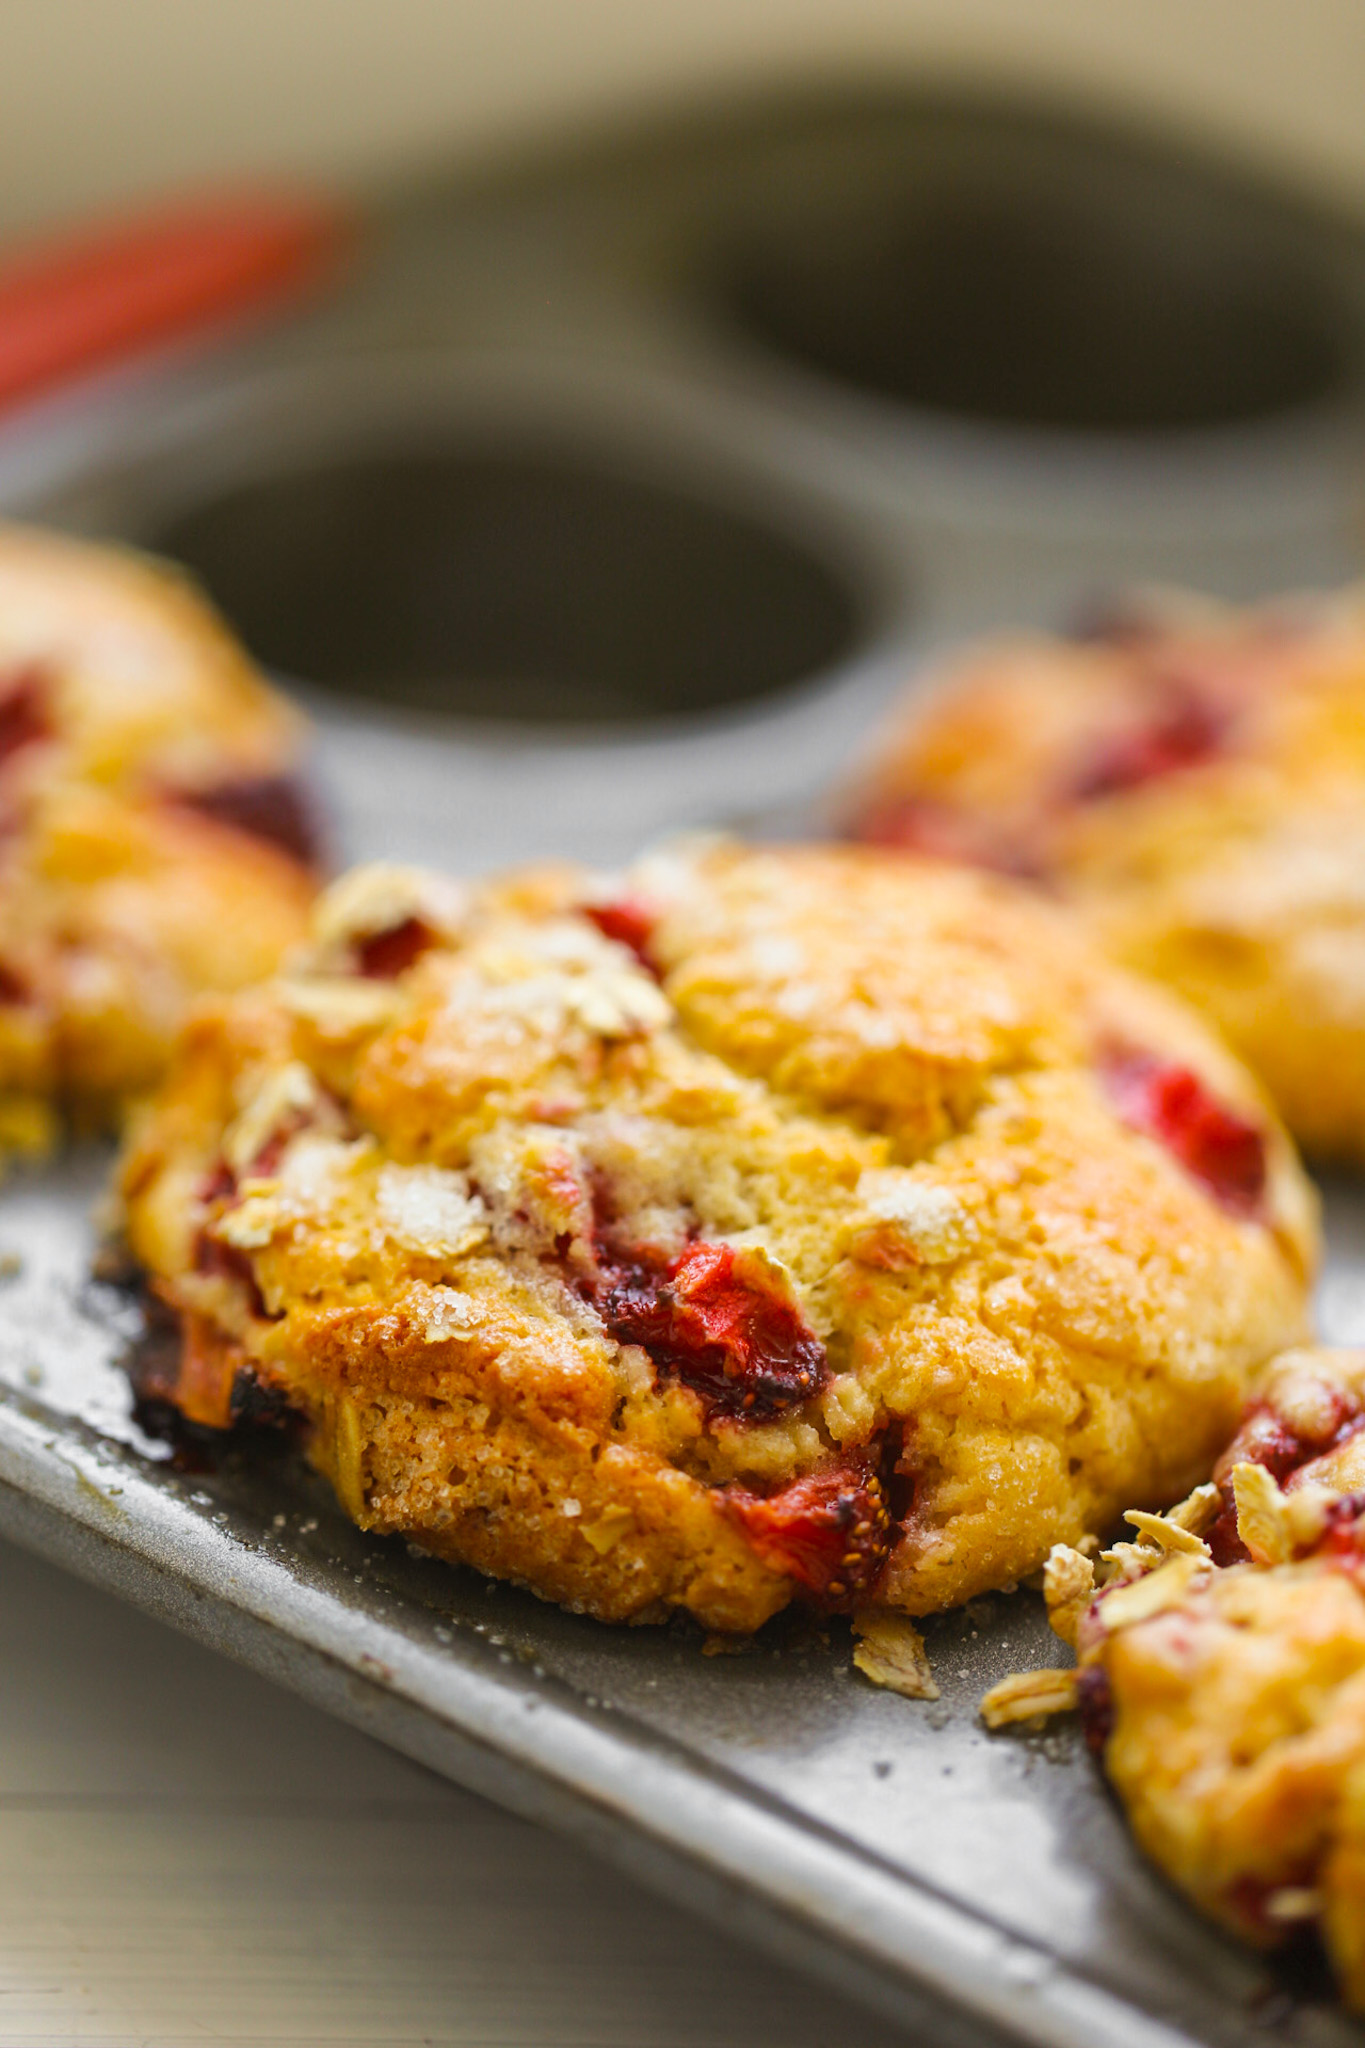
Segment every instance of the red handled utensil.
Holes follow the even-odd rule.
[[[349,240],[349,220],[343,209],[330,201],[293,195],[240,193],[193,199],[101,226],[0,259],[0,411],[12,409],[40,392],[194,331],[224,323],[301,291],[325,273]]]

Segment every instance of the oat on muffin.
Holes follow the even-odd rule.
[[[1259,1947],[1274,1948],[1309,1927],[1321,1936],[1351,2006],[1365,2009],[1365,1351],[1314,1348],[1286,1353],[1266,1374],[1211,1482],[1166,1518],[1133,1513],[1140,1539],[1102,1554],[1099,1569],[1080,1553],[1059,1546],[1045,1570],[1054,1629],[1078,1648],[1077,1670],[1025,1674],[994,1689],[982,1706],[992,1725],[1080,1705],[1091,1747],[1099,1753],[1143,1849],[1206,1914]]]
[[[1021,638],[972,651],[927,696],[904,707],[840,820],[852,837],[975,861],[1033,878],[1069,897],[1113,956],[1172,985],[1211,1016],[1263,1079],[1297,1137],[1316,1154],[1365,1160],[1365,596],[1351,591],[1334,600],[1294,600],[1243,612],[1169,598],[1137,605],[1084,639]]]
[[[127,1095],[157,1078],[190,996],[259,981],[301,936],[317,878],[317,851],[309,807],[299,779],[303,722],[269,690],[211,610],[175,572],[136,555],[0,524],[0,1144],[41,1145],[50,1137],[56,1111],[80,1123],[105,1122]]]
[[[270,986],[202,1007],[123,1156],[128,1245],[183,1331],[178,1360],[142,1390],[209,1428],[274,1400],[304,1416],[312,1455],[356,1520],[606,1619],[655,1619],[680,1606],[717,1630],[750,1631],[796,1596],[832,1610],[881,1606],[917,1615],[1010,1583],[1135,1499],[1160,1506],[1201,1480],[1234,1425],[1251,1372],[1302,1332],[1314,1247],[1313,1199],[1281,1127],[1244,1070],[1172,999],[1097,958],[1057,912],[996,877],[851,847],[753,849],[710,841],[660,852],[610,886],[573,870],[523,872],[467,891],[409,869],[361,869],[320,899],[311,951]]]

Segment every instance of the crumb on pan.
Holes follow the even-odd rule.
[[[911,1699],[935,1700],[940,1697],[939,1686],[934,1682],[923,1637],[906,1616],[880,1611],[869,1611],[855,1617],[853,1624],[854,1637],[853,1664],[871,1683]]]
[[[990,1689],[981,1699],[979,1712],[987,1727],[991,1730],[1073,1711],[1077,1704],[1077,1679],[1074,1669],[1044,1668],[1034,1671],[1010,1675]]]
[[[1072,1546],[1058,1544],[1052,1547],[1044,1568],[1042,1587],[1053,1632],[1074,1647],[1078,1623],[1094,1598],[1096,1583],[1094,1561]]]

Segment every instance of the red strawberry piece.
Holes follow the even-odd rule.
[[[367,935],[357,940],[355,948],[358,971],[363,977],[380,980],[398,978],[437,942],[437,935],[424,919],[411,915],[388,929]]]
[[[655,912],[638,897],[624,896],[608,903],[586,906],[584,913],[605,937],[627,947],[646,970],[657,975],[658,968],[650,953],[650,943],[656,921]]]
[[[602,1281],[595,1298],[604,1322],[620,1341],[643,1346],[663,1376],[677,1378],[698,1393],[712,1411],[764,1421],[804,1402],[824,1385],[828,1371],[824,1348],[793,1303],[767,1285],[731,1247],[695,1242],[672,1261],[648,1246],[615,1252],[608,1241],[598,1244]]]
[[[1365,1493],[1356,1492],[1342,1497],[1328,1506],[1326,1528],[1317,1548],[1318,1554],[1338,1566],[1354,1572],[1365,1562],[1365,1526],[1361,1525],[1365,1512]]]
[[[195,1269],[198,1273],[228,1279],[245,1292],[252,1314],[261,1319],[270,1319],[268,1309],[256,1279],[249,1255],[238,1247],[225,1243],[205,1228],[199,1232],[195,1246]]]
[[[199,1198],[206,1214],[195,1239],[194,1262],[196,1272],[228,1279],[245,1292],[252,1313],[260,1319],[279,1319],[270,1315],[248,1252],[217,1237],[214,1226],[238,1202],[239,1178],[225,1160],[221,1158],[201,1185]],[[265,1177],[274,1172],[289,1141],[306,1126],[307,1118],[293,1111],[265,1141],[245,1171],[243,1178]]]
[[[0,763],[31,743],[53,737],[53,730],[46,678],[39,665],[31,664],[16,669],[0,679]]]
[[[1036,859],[981,820],[928,797],[909,793],[888,796],[872,804],[852,821],[848,835],[858,842],[916,853],[935,859],[963,863],[1017,876],[1038,878],[1042,871]]]
[[[1112,1731],[1114,1714],[1111,1688],[1107,1672],[1099,1665],[1090,1665],[1079,1671],[1077,1679],[1077,1690],[1082,1729],[1087,1746],[1095,1754],[1102,1753]]]
[[[1260,1217],[1268,1175],[1264,1131],[1219,1100],[1192,1069],[1140,1051],[1114,1054],[1105,1064],[1105,1079],[1122,1121],[1159,1141],[1228,1212],[1247,1219]]]
[[[1129,790],[1161,777],[1207,762],[1223,749],[1228,722],[1223,711],[1185,685],[1173,685],[1165,705],[1143,723],[1098,745],[1076,775],[1069,791],[1074,800],[1087,801]]]
[[[222,1203],[236,1194],[237,1177],[225,1159],[220,1157],[204,1179],[199,1190],[199,1201],[206,1208]]]
[[[306,867],[321,867],[323,858],[320,828],[312,801],[302,782],[295,776],[281,774],[229,778],[215,784],[170,792],[172,800],[209,818],[272,845]]]
[[[1365,1429],[1365,1414],[1343,1393],[1335,1398],[1324,1428],[1314,1435],[1294,1430],[1268,1402],[1257,1402],[1247,1412],[1236,1434],[1219,1459],[1213,1475],[1223,1497],[1223,1509],[1205,1536],[1216,1564],[1223,1566],[1246,1560],[1248,1553],[1239,1536],[1231,1473],[1240,1462],[1263,1465],[1282,1486],[1302,1467]]]
[[[727,1494],[727,1506],[762,1561],[772,1569],[795,1579],[818,1604],[835,1610],[872,1591],[882,1573],[895,1535],[883,1482],[869,1456],[864,1455],[799,1479],[765,1498],[737,1489]]]

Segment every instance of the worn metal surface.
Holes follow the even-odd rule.
[[[358,1533],[308,1474],[283,1455],[233,1454],[217,1471],[182,1475],[134,1427],[119,1359],[137,1321],[123,1297],[90,1281],[91,1211],[105,1160],[94,1154],[12,1178],[0,1194],[0,1248],[9,1272],[0,1301],[0,1530],[298,1690],[435,1768],[535,1818],[572,1831],[658,1885],[951,2042],[975,2043],[1001,2032],[1059,2048],[1150,2048],[1247,2042],[1265,2017],[1284,2018],[1293,1996],[1263,1964],[1207,1931],[1139,1861],[1073,1729],[992,1739],[975,1719],[980,1691],[1008,1670],[1059,1656],[1033,1596],[992,1597],[927,1626],[942,1702],[912,1704],[875,1690],[850,1669],[847,1626],[784,1618],[743,1655],[707,1656],[692,1626],[614,1631]],[[1331,1200],[1334,1253],[1323,1292],[1331,1334],[1365,1339],[1365,1196],[1343,1187]],[[1293,2040],[1324,2047],[1356,2038],[1349,2023],[1310,2002],[1295,2008]]]
[[[881,118],[784,129],[762,124],[639,154],[590,159],[463,193],[431,192],[380,213],[361,264],[335,299],[281,329],[189,363],[165,362],[50,404],[0,437],[0,506],[139,541],[163,539],[245,490],[247,511],[219,564],[249,611],[265,566],[251,554],[256,485],[324,466],[542,452],[768,525],[843,585],[852,623],[843,651],[764,699],[699,715],[589,722],[592,677],[555,723],[501,719],[498,682],[455,676],[466,716],[442,715],[439,675],[417,675],[429,708],[306,681],[345,854],[418,857],[469,869],[548,852],[612,862],[669,826],[799,823],[919,652],[933,642],[1002,617],[1053,618],[1117,577],[1175,575],[1238,594],[1357,567],[1364,277],[1358,240],[1326,238],[1313,259],[1336,267],[1348,363],[1333,395],[1283,416],[1148,442],[1028,432],[940,417],[815,377],[721,315],[713,287],[718,253],[802,226],[812,193],[851,176],[874,205],[888,166],[923,165]],[[520,1812],[575,1832],[649,1879],[953,2044],[1008,2036],[1060,2048],[1233,2048],[1272,2023],[1313,2048],[1358,2038],[1344,2020],[1206,1929],[1142,1866],[1073,1731],[990,1739],[974,1716],[980,1691],[1007,1670],[1058,1656],[1031,1596],[983,1600],[928,1627],[942,1702],[916,1705],[877,1692],[850,1670],[846,1629],[781,1621],[745,1654],[707,1657],[691,1629],[611,1631],[359,1535],[309,1477],[281,1457],[232,1458],[214,1473],[182,1476],[133,1428],[118,1356],[132,1333],[129,1308],[86,1277],[102,1160],[92,1153],[0,1188],[0,1246],[18,1265],[0,1284],[0,1528]],[[1329,1205],[1335,1247],[1322,1298],[1329,1335],[1365,1339],[1365,1194],[1340,1186]],[[703,602],[704,539],[670,584],[654,554],[637,631]],[[1003,180],[1043,171],[1009,139],[983,158]],[[606,522],[604,546],[632,544],[629,521]]]

